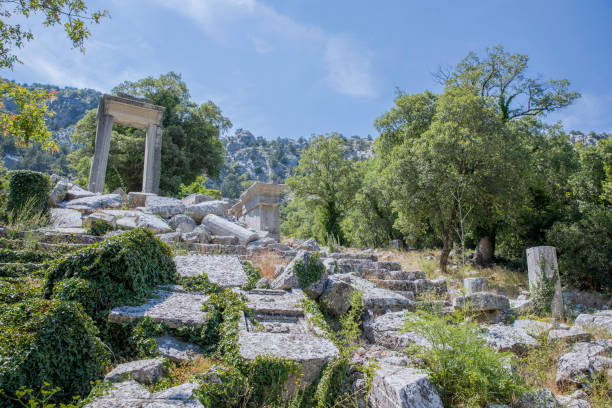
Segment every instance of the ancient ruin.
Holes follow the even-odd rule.
[[[243,221],[251,228],[257,231],[267,232],[269,237],[280,240],[280,218],[278,205],[280,201],[280,196],[285,186],[281,184],[272,184],[256,182],[243,193],[240,197],[240,201],[232,207],[230,214]]]
[[[162,119],[165,108],[151,103],[146,99],[137,98],[122,94],[118,96],[105,94],[100,101],[97,116],[97,125],[95,143],[95,151],[90,170],[89,185],[89,191],[96,193],[103,193],[113,124],[117,123],[123,125],[145,130],[146,136],[142,191],[146,193],[157,193],[159,189],[162,139]]]

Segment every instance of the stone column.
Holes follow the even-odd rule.
[[[534,294],[534,289],[541,284],[543,275],[550,279],[556,279],[554,295],[552,301],[551,307],[552,315],[555,319],[559,319],[563,318],[564,312],[563,299],[556,253],[555,247],[549,246],[540,246],[527,249],[528,276],[529,280],[530,291]]]
[[[161,164],[162,132],[160,125],[150,123],[146,135],[144,163],[142,191],[146,193],[153,193],[157,194],[159,190],[159,184]]]
[[[99,114],[97,118],[97,125],[95,143],[95,150],[90,169],[89,184],[88,190],[95,193],[100,193],[104,191],[105,175],[107,166],[111,135],[114,118],[112,115],[104,114]]]

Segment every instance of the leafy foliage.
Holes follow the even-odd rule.
[[[463,312],[457,312],[452,315],[442,315],[435,313],[420,311],[415,318],[406,321],[405,329],[417,333],[422,336],[431,344],[431,348],[424,347],[417,349],[417,356],[423,359],[425,367],[429,372],[432,380],[436,385],[444,406],[449,407],[474,406],[483,407],[490,403],[507,404],[526,390],[523,380],[515,373],[507,369],[512,357],[507,353],[498,353],[486,345],[486,342],[479,333],[478,325],[467,319]]]
[[[109,357],[107,350],[98,338],[98,331],[89,316],[85,314],[79,304],[54,299],[50,300],[34,298],[11,304],[0,304],[0,325],[3,329],[0,334],[0,357],[3,362],[0,372],[0,389],[4,389],[9,395],[13,395],[24,384],[37,390],[46,382],[63,390],[54,397],[61,399],[69,398],[75,395],[86,395],[90,388],[90,381],[103,374]],[[7,401],[2,401],[2,406],[15,406]]]
[[[45,296],[50,297],[57,282],[71,278],[79,278],[87,280],[95,290],[96,297],[94,303],[94,319],[105,317],[103,313],[111,307],[145,301],[147,297],[158,284],[171,283],[175,280],[176,269],[170,248],[156,237],[148,230],[140,228],[109,238],[102,242],[88,246],[64,258],[54,262],[48,270],[45,287]]]
[[[181,184],[179,188],[178,197],[181,198],[185,197],[191,194],[202,194],[211,197],[215,199],[221,199],[221,192],[217,190],[208,188],[206,186],[207,180],[206,176],[201,175],[196,177],[195,181],[189,185]]]
[[[27,170],[9,171],[9,185],[7,207],[7,212],[18,212],[27,203],[31,204],[30,213],[23,216],[33,216],[41,213],[45,211],[47,207],[48,196],[49,192],[49,179],[48,175],[41,173]]]
[[[106,234],[108,232],[113,231],[113,227],[107,223],[102,220],[98,219],[94,219],[88,227],[87,230],[88,233],[97,236],[102,236]]]
[[[293,267],[293,272],[297,277],[300,288],[306,288],[315,282],[319,280],[325,271],[325,266],[320,261],[320,253],[314,253],[309,256],[305,257],[305,262],[300,259],[295,260]]]

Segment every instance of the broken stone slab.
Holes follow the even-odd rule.
[[[312,251],[312,252],[320,250],[319,246],[315,238],[310,238],[302,243],[298,246],[297,250],[301,250]]]
[[[243,245],[225,245],[211,244],[193,243],[189,244],[189,250],[200,253],[200,254],[217,255],[221,254],[226,255],[238,255],[243,256],[247,254],[247,248]]]
[[[386,289],[378,288],[370,282],[353,274],[337,274],[329,276],[326,286],[318,301],[320,306],[330,313],[337,317],[341,316],[347,312],[350,306],[350,299],[354,291],[358,290],[362,292],[362,301],[366,310],[374,315],[374,317],[390,311],[408,310],[410,311],[414,310],[414,303],[402,295]]]
[[[590,330],[594,330],[602,333],[607,336],[612,337],[612,310],[603,310],[593,313],[595,314],[581,314],[577,317],[575,321],[575,325],[581,328]]]
[[[478,292],[484,292],[488,291],[488,279],[481,277],[474,277],[470,278],[465,278],[463,281],[463,285],[465,289],[467,294],[470,294]]]
[[[431,343],[426,339],[417,333],[404,331],[405,323],[409,317],[405,311],[386,313],[368,322],[364,322],[364,333],[367,339],[372,343],[394,350],[401,351],[411,345],[416,345],[424,347],[431,347]]]
[[[534,303],[533,299],[509,299],[511,310],[517,315],[522,315],[530,313],[534,307]]]
[[[298,264],[305,265],[312,263],[315,255],[312,251],[301,250],[291,262],[283,269],[282,273],[273,280],[270,288],[277,289],[289,290],[293,288],[299,288],[299,280],[296,274],[296,267]],[[316,300],[321,294],[326,286],[327,278],[327,273],[323,272],[320,278],[316,281],[310,284],[308,288],[304,288],[305,293],[310,297]],[[323,268],[323,265],[320,259],[316,259],[315,267],[319,268]]]
[[[120,208],[122,204],[121,196],[117,194],[102,194],[100,195],[94,195],[75,199],[61,203],[61,206],[65,208],[77,210],[83,212],[92,212],[99,209],[112,208]]]
[[[245,245],[259,238],[256,233],[240,226],[215,214],[209,214],[204,217],[202,223],[212,234],[225,236],[232,235],[238,237],[239,241],[242,245]]]
[[[210,214],[212,214],[220,217],[225,216],[227,205],[227,201],[215,200],[213,201],[209,201],[201,202],[197,204],[191,205],[185,207],[184,214],[192,218],[195,222],[200,223],[204,218]],[[217,235],[231,235],[221,233]],[[214,234],[216,232],[211,230]]]
[[[304,296],[300,291],[296,290],[291,292],[279,291],[263,291],[259,290],[248,292],[247,297],[253,310],[253,318],[255,323],[243,316],[239,323],[239,352],[241,357],[253,361],[257,356],[269,354],[276,357],[285,358],[299,363],[302,368],[299,379],[294,373],[285,384],[285,395],[289,397],[294,395],[298,388],[305,388],[318,378],[324,365],[340,353],[331,341],[317,333],[309,322],[298,313],[304,314],[299,305]],[[263,301],[267,298],[273,301]]]
[[[113,308],[109,314],[108,321],[112,323],[120,323],[129,322],[146,317],[163,324],[170,328],[177,328],[183,325],[190,325],[196,327],[202,327],[206,320],[205,314],[202,310],[202,304],[208,299],[208,295],[192,292],[186,293],[157,290],[156,293],[159,297],[150,299],[146,304],[138,306],[124,306]]]
[[[512,326],[516,329],[523,330],[528,334],[533,337],[538,337],[549,332],[549,331],[553,329],[553,325],[550,323],[542,321],[527,319],[518,319],[513,322]]]
[[[68,188],[68,183],[64,180],[59,180],[51,190],[49,194],[49,198],[48,201],[49,205],[53,207],[56,206],[65,199]]]
[[[143,227],[148,229],[155,234],[165,233],[172,232],[172,229],[167,223],[157,216],[150,214],[140,214],[137,220],[137,227]]]
[[[568,330],[560,329],[550,330],[548,334],[548,342],[563,341],[570,343],[579,342],[586,342],[591,341],[593,337],[590,333],[583,330],[579,328],[574,326]]]
[[[211,201],[215,200],[212,197],[197,193],[195,193],[187,196],[181,199],[181,200],[186,207],[202,203],[203,202]]]
[[[546,389],[539,389],[534,391],[526,393],[519,397],[517,401],[516,400],[512,406],[514,408],[558,408],[559,405],[554,395],[550,390]]]
[[[567,384],[580,385],[585,385],[589,383],[593,377],[602,372],[612,369],[612,358],[608,357],[612,351],[612,339],[600,340],[591,343],[583,342],[575,343],[570,352],[563,355],[559,358],[557,367],[556,382],[559,387]]]
[[[222,236],[214,235],[210,237],[210,243],[214,244],[227,245],[238,245],[239,241],[237,237],[233,236]]]
[[[380,279],[368,279],[378,287],[395,291],[407,291],[412,293],[416,292],[417,285],[414,281],[402,280]]]
[[[154,195],[146,197],[145,203],[145,210],[153,214],[158,215],[164,218],[169,218],[175,215],[185,213],[185,206],[181,200],[173,198]]]
[[[163,376],[162,367],[164,362],[163,358],[154,358],[156,359],[139,360],[121,364],[116,367],[104,377],[105,381],[116,382],[122,382],[128,379],[132,379],[142,384],[154,384]]]
[[[431,280],[427,279],[418,279],[414,281],[415,285],[415,293],[434,292],[440,294],[447,292],[447,285],[446,278],[442,277],[435,279]]]
[[[77,199],[89,197],[96,195],[95,193],[89,191],[84,189],[77,185],[69,183],[64,199],[67,201],[71,201]]]
[[[442,402],[434,384],[429,380],[427,374],[417,369],[386,364],[382,364],[376,369],[369,397],[369,403],[373,406],[379,408],[443,408]]]
[[[158,195],[153,193],[137,192],[128,192],[127,197],[128,205],[130,208],[145,207],[147,198],[150,197],[156,196]]]
[[[162,241],[166,243],[175,243],[179,242],[181,235],[180,233],[176,232],[170,232],[172,233],[157,234],[156,236]]]
[[[469,295],[457,297],[454,299],[453,306],[457,309],[461,309],[468,306],[469,311],[477,312],[482,311],[501,311],[509,309],[509,299],[505,296],[488,292],[477,292]]]
[[[592,406],[588,401],[588,395],[582,390],[577,390],[571,394],[566,396],[562,395],[557,395],[556,398],[562,408],[591,408]]]
[[[179,276],[186,277],[196,277],[205,272],[211,282],[223,287],[239,287],[245,285],[248,281],[246,274],[240,261],[236,256],[222,255],[189,255],[185,256],[176,256],[174,259]]]
[[[291,250],[291,248],[285,245],[277,243],[274,238],[261,238],[254,241],[249,242],[248,246],[251,247],[264,248],[268,248],[274,250],[278,250],[282,247],[282,250]]]
[[[155,393],[151,393],[136,381],[127,381],[115,384],[109,389],[104,391],[101,395],[94,397],[92,402],[84,406],[84,408],[189,408],[204,408],[197,398],[192,392],[200,386],[196,383],[187,383]]]
[[[501,324],[496,324],[494,325],[484,326],[486,333],[486,341],[490,347],[499,352],[509,351],[517,355],[524,355],[531,349],[537,346],[538,342],[524,330],[514,327]]]
[[[94,222],[102,222],[107,225],[113,229],[115,229],[117,225],[116,218],[114,215],[106,213],[100,212],[96,212],[83,217],[83,226],[89,229]]]
[[[191,232],[196,228],[196,224],[193,219],[183,214],[178,214],[173,216],[168,222],[168,225],[176,231],[180,233],[187,233]]]
[[[82,221],[82,215],[79,211],[75,210],[68,209],[62,208],[50,208],[50,214],[51,220],[53,227],[58,228],[81,228],[83,224]]]
[[[363,253],[350,253],[339,252],[335,253],[332,253],[321,256],[323,257],[335,259],[368,260],[372,262],[377,262],[378,258],[375,254]]]
[[[155,337],[155,341],[157,344],[157,350],[161,356],[167,358],[171,361],[177,363],[183,363],[190,362],[199,357],[201,357],[201,349],[195,344],[185,342],[170,336]]]
[[[562,289],[561,285],[557,260],[557,256],[555,247],[549,246],[539,246],[526,249],[527,257],[529,285],[532,296],[535,295],[536,288],[540,286],[544,281],[544,277],[547,279],[554,279],[554,294],[551,303],[552,316],[558,320],[562,319],[564,315],[564,309]]]

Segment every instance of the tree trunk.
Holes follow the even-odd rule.
[[[475,263],[479,266],[485,267],[490,265],[493,261],[494,251],[493,239],[489,236],[484,236],[480,238],[475,258]]]
[[[450,220],[448,231],[446,231],[444,227],[443,222],[440,222],[442,235],[443,246],[440,257],[440,268],[443,273],[446,273],[449,255],[453,247],[454,239],[456,218],[457,208],[457,204],[455,203],[452,210]]]

